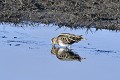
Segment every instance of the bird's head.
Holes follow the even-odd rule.
[[[52,45],[58,44],[57,37],[55,37],[51,39],[52,41]]]

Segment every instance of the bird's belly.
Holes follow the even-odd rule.
[[[65,44],[61,41],[59,41],[59,45],[64,47],[69,46],[69,44]]]

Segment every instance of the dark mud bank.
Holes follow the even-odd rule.
[[[94,27],[97,29],[103,29],[116,30],[120,30],[120,0],[0,0],[0,22],[14,23],[17,24],[24,23],[24,21],[34,22],[41,23],[49,24],[52,23],[59,25],[60,27],[65,26],[71,28],[76,28],[74,29],[81,28],[89,28]]]

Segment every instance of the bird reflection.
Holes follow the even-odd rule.
[[[57,58],[64,61],[76,61],[74,60],[82,62],[81,61],[82,59],[86,59],[81,57],[70,49],[66,48],[58,48],[54,46],[53,45],[51,52],[52,54],[56,55]]]

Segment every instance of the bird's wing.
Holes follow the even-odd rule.
[[[75,42],[75,40],[67,36],[59,35],[58,37],[63,43],[67,44],[71,44]]]
[[[58,35],[61,36],[65,36],[69,37],[72,36],[76,36],[76,35],[68,33],[62,33]]]
[[[83,38],[82,35],[76,35],[68,33],[62,33],[58,36],[61,36],[65,38],[66,38],[66,39],[69,43],[70,44],[76,42],[77,43],[78,42]]]

